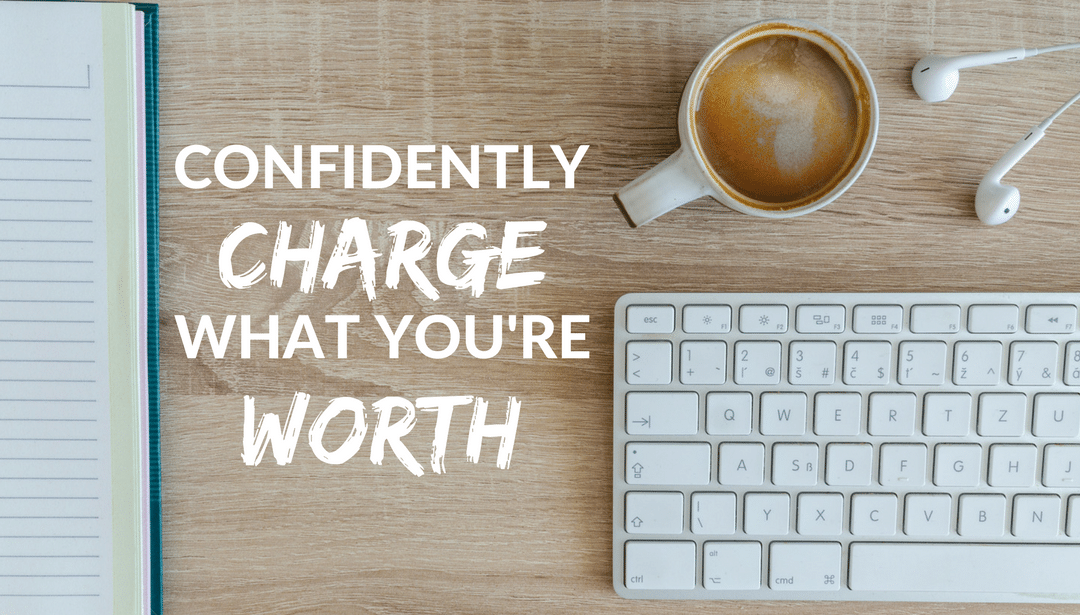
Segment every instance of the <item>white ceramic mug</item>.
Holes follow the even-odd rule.
[[[769,218],[792,217],[820,209],[848,189],[865,168],[876,142],[878,126],[878,101],[869,71],[854,51],[842,39],[810,21],[778,19],[753,23],[729,35],[704,57],[687,80],[680,105],[678,125],[681,145],[677,152],[618,191],[614,196],[632,226],[638,226],[701,196],[710,196],[736,211]]]

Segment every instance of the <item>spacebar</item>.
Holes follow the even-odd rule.
[[[1080,568],[1080,544],[1028,544],[888,543],[851,543],[849,569],[849,581],[851,590],[901,591],[1041,593],[1052,592],[1076,593],[1078,588],[1076,573]]]

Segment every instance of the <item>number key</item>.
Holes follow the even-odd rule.
[[[886,385],[890,382],[891,343],[887,342],[846,342],[845,347],[844,372],[843,379],[846,384]]]
[[[771,385],[778,384],[780,380],[780,362],[781,346],[779,342],[771,341],[744,341],[735,343],[735,351],[736,355],[734,379],[737,384],[744,385]]]
[[[1057,376],[1058,358],[1058,346],[1056,342],[1013,342],[1010,347],[1010,364],[1008,380],[1011,385],[1035,385],[1048,386],[1054,384]]]
[[[683,384],[724,384],[726,377],[726,342],[698,341],[686,341],[681,344],[680,379]]]
[[[912,385],[943,385],[946,361],[946,344],[942,342],[925,341],[923,342],[903,342],[899,345],[900,363],[898,378],[899,384]]]
[[[1066,358],[1064,378],[1065,384],[1075,386],[1080,385],[1080,342],[1069,342],[1066,347]]]
[[[790,346],[789,367],[789,380],[792,384],[807,385],[831,385],[834,381],[834,374],[836,362],[836,347],[834,342],[792,342]]]
[[[953,378],[954,384],[963,385],[990,386],[999,384],[1002,359],[1002,347],[1000,342],[958,342],[954,348],[954,366]]]

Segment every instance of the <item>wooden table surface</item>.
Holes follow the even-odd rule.
[[[162,441],[165,605],[168,613],[315,613],[752,612],[1067,613],[1077,607],[796,603],[697,604],[628,601],[615,596],[611,578],[612,308],[620,294],[636,291],[1079,291],[1080,109],[1065,114],[1006,180],[1023,194],[1021,212],[1004,227],[986,228],[974,217],[973,198],[979,180],[1008,147],[1080,89],[1075,51],[967,71],[950,101],[929,106],[910,89],[910,68],[922,56],[1053,45],[1080,39],[1080,5],[1066,1],[777,1],[409,2],[161,0],[161,219]],[[736,27],[770,16],[811,19],[838,33],[858,51],[873,76],[882,109],[877,147],[863,175],[842,198],[814,214],[781,222],[749,217],[702,198],[636,230],[627,226],[610,195],[677,149],[676,113],[684,82],[703,53]],[[291,188],[279,171],[271,191],[259,180],[245,189],[182,187],[172,169],[179,150],[196,143],[217,151],[235,143],[259,153],[271,144],[292,161],[292,146],[386,144],[405,156],[407,145],[448,144],[464,157],[472,145],[519,145],[508,159],[507,188],[496,188],[493,154],[482,155],[479,188],[470,188],[454,174],[450,189],[409,189],[405,175],[390,189],[361,190],[344,188],[341,171],[324,174],[322,188]],[[235,258],[237,272],[270,257],[279,221],[293,226],[293,245],[304,245],[313,220],[325,224],[320,276],[344,219],[366,219],[378,257],[374,300],[369,301],[354,270],[332,288],[301,292],[299,264],[289,264],[282,287],[226,288],[218,275],[218,247],[238,224],[258,222],[270,235],[245,241]],[[511,395],[522,403],[510,467],[496,468],[497,439],[485,439],[478,464],[465,460],[471,407],[459,406],[449,425],[444,474],[435,474],[429,460],[436,413],[419,412],[412,432],[401,439],[426,472],[417,478],[387,448],[382,466],[369,462],[378,399],[481,396],[490,402],[489,423],[501,419]],[[562,315],[587,315],[572,349],[590,353],[587,359],[523,357],[521,332],[504,331],[504,346],[494,359],[473,359],[463,345],[448,359],[427,358],[416,348],[416,324],[430,314],[450,317],[463,331],[468,314],[487,332],[493,315],[542,315],[554,320],[557,354]],[[544,221],[546,229],[520,243],[542,247],[544,253],[510,268],[546,274],[538,285],[498,290],[493,266],[480,298],[437,282],[436,246],[456,224],[475,223],[487,229],[488,240],[465,242],[473,248],[499,245],[507,221]],[[284,414],[296,391],[312,396],[292,463],[277,466],[270,453],[254,468],[243,463],[244,397],[252,396],[257,413]],[[355,397],[367,406],[367,436],[355,457],[337,466],[316,459],[306,436],[315,416],[339,397]],[[405,277],[396,289],[385,286],[390,226],[410,219],[431,229],[433,248],[419,265],[441,294],[434,302]],[[291,358],[270,359],[267,342],[253,342],[252,358],[240,358],[240,315],[250,315],[253,331],[266,331],[269,315],[280,316],[279,357],[299,315],[310,316],[326,358],[302,348]],[[188,359],[174,316],[193,323],[208,314],[219,330],[227,315],[237,315],[232,340],[220,359],[206,348]],[[569,190],[548,145],[589,145]],[[551,180],[550,189],[524,190],[520,146],[535,145],[536,179]],[[374,315],[393,323],[415,316],[395,359]],[[326,314],[359,316],[348,332],[349,357],[337,359],[336,326],[325,322]],[[332,421],[324,442],[331,450],[349,434],[349,412]],[[195,156],[188,168],[193,177],[213,176],[212,160]],[[432,348],[447,344],[444,326],[430,327]],[[418,178],[439,180],[439,156],[426,154],[435,167]]]

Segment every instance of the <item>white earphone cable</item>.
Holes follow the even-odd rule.
[[[1072,43],[1036,49],[1027,50],[1029,55],[1036,55],[1040,54],[1073,49],[1080,48],[1080,43]]]
[[[1042,124],[1044,129],[1060,116],[1063,112],[1080,99],[1080,93],[1079,93],[1063,105],[1054,113],[1045,120]]]

